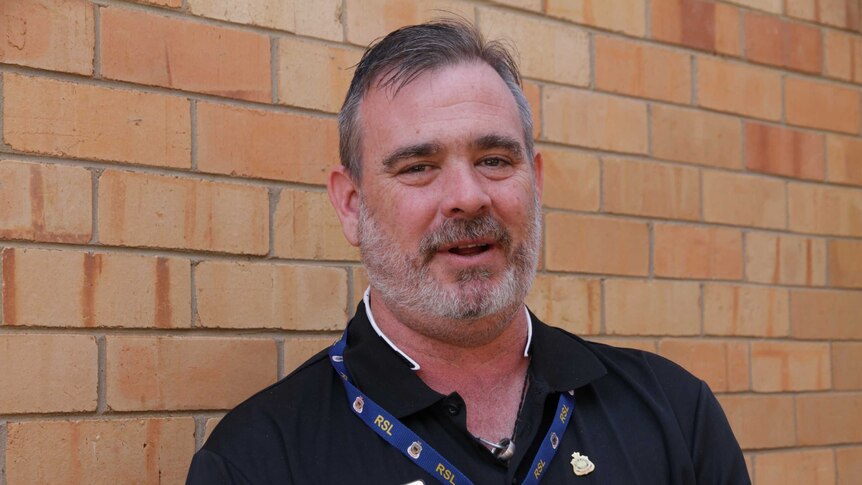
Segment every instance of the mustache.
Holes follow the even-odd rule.
[[[426,234],[419,243],[419,252],[425,258],[425,263],[429,262],[441,247],[465,240],[484,239],[491,239],[507,253],[510,249],[512,242],[511,234],[500,221],[489,215],[481,215],[471,219],[447,219],[438,227]]]

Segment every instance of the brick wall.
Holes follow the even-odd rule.
[[[338,334],[367,282],[355,249],[345,243],[323,187],[328,167],[337,162],[336,113],[363,45],[392,29],[449,10],[476,22],[491,37],[505,36],[517,43],[536,122],[535,136],[546,160],[545,237],[541,269],[528,303],[545,319],[592,339],[659,352],[686,366],[716,390],[746,453],[756,484],[862,484],[862,42],[859,0],[423,0],[145,0],[4,0],[0,2],[0,272],[0,485],[43,483],[179,483],[192,454],[225,411],[256,390],[280,378]]]

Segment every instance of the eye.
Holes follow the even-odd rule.
[[[417,164],[406,167],[400,172],[404,174],[419,173],[427,172],[430,168],[430,166],[426,164]]]
[[[503,167],[511,165],[509,161],[503,158],[499,157],[490,157],[482,159],[479,163],[483,166],[494,168],[499,167]]]

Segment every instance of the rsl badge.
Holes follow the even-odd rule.
[[[590,461],[587,455],[582,455],[578,452],[574,452],[572,455],[571,465],[572,465],[574,474],[577,476],[583,476],[588,474],[592,472],[595,468],[595,464]]]

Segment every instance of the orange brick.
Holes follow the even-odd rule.
[[[798,434],[798,444],[804,446],[862,442],[862,393],[814,393],[812,394],[801,394],[796,397],[796,403]]]
[[[832,450],[805,450],[803,451],[789,451],[773,452],[757,455],[753,471],[757,479],[757,485],[785,485],[791,483],[829,485],[835,485],[835,467]]]
[[[275,210],[274,221],[274,252],[279,257],[299,259],[359,260],[358,249],[350,245],[345,239],[338,219],[326,193],[300,190],[283,190]],[[297,226],[304,230],[296,231]]]
[[[598,158],[594,155],[555,148],[540,148],[543,158],[544,185],[542,195],[542,203],[546,207],[576,210],[595,211],[599,210],[600,196],[600,168]]]
[[[612,337],[593,337],[586,339],[588,340],[620,348],[627,348],[641,350],[646,352],[655,353],[657,352],[657,343],[654,339],[644,338]]]
[[[252,394],[275,381],[277,366],[276,346],[272,340],[244,338],[168,337],[141,337],[107,336],[106,376],[107,406],[114,411],[153,410],[230,409]]]
[[[645,33],[646,13],[645,3],[640,1],[634,2],[630,0],[546,0],[545,7],[547,15],[561,18],[575,22],[613,31],[626,33],[634,36],[643,37]]]
[[[643,102],[550,85],[543,88],[543,130],[545,139],[562,143],[620,152],[647,153],[647,116],[646,107]],[[574,112],[582,115],[573,116]]]
[[[785,2],[785,14],[788,16],[805,20],[815,21],[817,17],[817,8],[816,4],[817,0],[790,0]]]
[[[700,177],[697,169],[670,165],[608,157],[603,160],[603,180],[604,210],[613,213],[624,213],[667,218],[696,220],[700,218]]]
[[[194,436],[195,424],[191,417],[178,418],[89,420],[77,421],[29,421],[8,423],[6,477],[9,484],[24,483],[182,483],[195,448]]]
[[[862,299],[857,291],[819,290],[792,290],[791,295],[791,320],[792,336],[804,339],[862,339],[862,326],[858,317],[862,314]]]
[[[862,447],[851,447],[849,448],[839,448],[835,450],[835,457],[837,469],[838,485],[850,485],[862,483]]]
[[[417,0],[409,2],[398,0],[346,0],[344,4],[346,16],[345,30],[348,42],[364,47],[376,39],[384,36],[400,27],[420,23],[435,18],[453,14],[474,24],[475,18],[475,8],[471,5],[455,0]]]
[[[606,36],[598,36],[594,38],[595,46],[595,81],[597,89],[618,93],[679,103],[689,103],[691,95],[691,64],[689,55],[673,50],[655,47]]]
[[[336,113],[340,110],[345,94],[348,90],[353,73],[352,66],[357,65],[362,53],[357,49],[328,45],[292,37],[283,37],[278,42],[278,103]]]
[[[556,275],[537,275],[530,292],[525,302],[532,312],[544,321],[578,335],[593,335],[600,333],[601,317],[601,289],[599,280],[586,280],[573,277]]]
[[[862,237],[862,190],[822,185],[790,183],[788,187],[789,227],[792,231],[843,236]]]
[[[698,49],[732,55],[741,55],[740,36],[740,16],[739,9],[726,5],[704,0],[651,0],[650,28],[653,39],[679,44]]]
[[[228,0],[188,0],[188,7],[190,12],[196,15],[213,18],[241,24],[248,24],[266,27],[291,32],[295,30],[296,24],[295,1],[287,2],[276,0],[259,0],[239,2],[235,2]]]
[[[695,110],[659,105],[651,105],[651,118],[652,128],[651,132],[653,156],[665,159],[696,164],[738,169],[742,167],[742,124],[737,118]]]
[[[206,103],[197,103],[198,143],[198,169],[206,172],[316,184],[325,184],[327,171],[338,161],[338,135],[336,119],[315,117],[290,113],[282,113]]]
[[[790,323],[789,314],[789,292],[784,289],[749,286],[706,284],[703,291],[704,317],[704,332],[713,335],[761,336],[765,337],[785,336],[789,334]]]
[[[727,0],[728,2],[755,9],[778,14],[782,14],[783,8],[784,0]]]
[[[830,240],[828,244],[829,263],[830,285],[838,287],[862,288],[862,241],[838,240]]]
[[[270,42],[268,37],[255,33],[205,24],[134,10],[111,7],[101,8],[101,73],[107,78],[261,102],[271,102]]]
[[[736,230],[714,227],[684,226],[657,224],[654,230],[654,259],[655,275],[682,278],[717,279],[742,279],[742,234]]]
[[[541,102],[542,98],[540,85],[536,83],[526,81],[522,81],[523,92],[531,108],[531,115],[533,126],[533,137],[536,141],[540,138],[541,132]]]
[[[34,249],[16,249],[8,248],[3,251],[4,312],[4,323],[8,325],[66,327],[148,327],[167,328],[190,327],[191,320],[190,262],[182,259],[109,253],[91,253]]]
[[[698,100],[699,106],[734,113],[777,121],[781,116],[781,78],[780,73],[766,69],[710,57],[697,57],[697,78]]]
[[[832,342],[832,360],[833,382],[835,389],[846,390],[862,390],[862,342]]]
[[[785,103],[786,119],[789,124],[818,128],[855,134],[860,131],[860,102],[862,98],[859,91],[832,84],[791,77],[785,79]]]
[[[740,391],[749,389],[749,355],[748,344],[743,342],[713,341],[701,341],[681,339],[665,339],[659,342],[658,350],[659,354],[682,366],[696,376],[705,381],[714,392]]]
[[[751,345],[751,374],[753,390],[761,392],[802,391],[826,390],[831,388],[830,343],[754,341]]]
[[[100,242],[111,245],[181,248],[251,254],[265,254],[268,249],[268,196],[266,188],[149,174],[107,170],[100,176],[99,205]]]
[[[753,61],[785,67],[801,71],[819,74],[822,66],[821,54],[822,48],[820,29],[801,23],[784,21],[775,16],[753,13],[746,13],[745,18],[745,47],[746,57]]]
[[[703,171],[703,216],[705,221],[737,225],[777,228],[784,228],[786,224],[786,209],[785,186],[782,181],[769,178],[714,171]]]
[[[56,165],[36,164],[0,160],[0,214],[0,238],[75,243],[85,243],[90,240],[92,231],[92,190],[91,175],[86,169]]]
[[[746,251],[745,260],[747,280],[762,283],[808,286],[823,286],[826,282],[826,244],[824,240],[793,236],[751,232],[746,234]]]
[[[859,3],[855,0],[818,0],[818,20],[823,23],[841,28],[846,28],[852,30],[858,30],[860,26],[859,9]]]
[[[607,280],[605,284],[605,315],[606,333],[610,335],[698,335],[701,330],[699,297],[700,293],[698,284],[689,282],[665,281],[653,280],[649,281],[635,280]]]
[[[0,383],[0,414],[74,412],[95,411],[97,402],[97,347],[94,337],[79,335],[23,334],[5,334],[0,336]]]
[[[791,177],[824,180],[824,136],[816,133],[751,122],[747,122],[745,126],[746,140],[745,146],[746,166],[749,170]]]
[[[4,27],[0,39],[0,63],[21,65],[35,68],[69,72],[86,75],[92,75],[95,41],[95,28],[93,8],[86,0],[6,0],[0,7],[0,22]]]
[[[590,81],[590,64],[589,41],[587,32],[577,27],[498,10],[480,8],[478,14],[479,26],[484,36],[489,39],[510,39],[518,48],[522,73],[526,77],[577,86],[587,86]]]
[[[17,150],[55,156],[93,159],[180,168],[189,168],[191,164],[191,124],[188,100],[175,97],[121,90],[8,74],[4,74],[4,114],[3,133],[5,142]]]
[[[337,339],[336,335],[331,337],[294,337],[285,339],[284,362],[285,373],[289,374],[310,358],[322,350],[327,349]]]
[[[854,37],[850,34],[826,28],[824,38],[824,75],[848,81],[853,79],[854,64],[856,60],[856,55],[854,51]]]
[[[829,135],[826,137],[827,153],[827,179],[831,182],[862,185],[862,139],[839,136]]]
[[[792,396],[776,395],[725,395],[719,396],[719,400],[737,439],[741,447],[746,450],[753,449],[794,446],[795,440],[794,402]]]
[[[552,212],[546,214],[545,247],[545,265],[548,270],[647,276],[649,268],[649,245],[647,223]]]
[[[257,264],[209,261],[199,264],[196,269],[196,289],[199,325],[206,327],[229,328],[275,328],[299,330],[332,330],[343,329],[347,316],[347,271],[342,268],[314,266]]]

